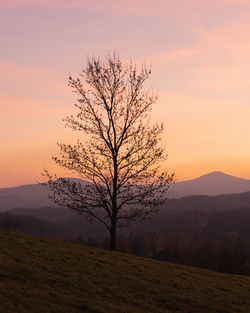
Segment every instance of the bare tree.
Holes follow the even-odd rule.
[[[86,65],[81,71],[79,78],[69,77],[69,85],[78,98],[76,105],[78,115],[65,118],[66,126],[84,134],[83,141],[78,140],[75,145],[58,144],[60,148],[60,157],[51,157],[58,165],[74,172],[90,183],[84,184],[80,181],[64,178],[54,179],[47,171],[48,180],[47,184],[51,192],[50,196],[53,201],[60,205],[66,206],[91,220],[97,220],[105,226],[110,235],[110,249],[115,251],[117,227],[127,227],[131,222],[140,221],[148,217],[152,213],[158,210],[157,206],[165,201],[168,188],[173,179],[173,175],[160,170],[161,163],[166,160],[165,148],[161,144],[161,136],[164,130],[163,124],[150,124],[150,111],[158,96],[152,91],[145,89],[143,85],[152,71],[143,64],[139,71],[134,63],[124,64],[116,52],[102,60],[94,57],[88,59]]]

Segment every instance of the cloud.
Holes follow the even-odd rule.
[[[104,0],[100,1],[96,0],[49,0],[7,0],[9,1],[0,0],[0,8],[5,9],[30,8],[37,8],[49,10],[58,9],[83,8],[94,10],[101,10],[107,12],[112,12],[120,14],[146,16],[158,16],[167,15],[171,17],[172,13],[179,14],[185,17],[186,13],[192,13],[192,18],[195,14],[196,18],[201,15],[203,16],[212,11],[220,11],[222,10],[227,11],[228,8],[232,8],[243,9],[247,7],[249,8],[249,2],[244,0],[216,0],[212,1],[208,0],[193,0],[192,2],[188,0],[109,0]]]
[[[193,94],[209,98],[217,98],[237,97],[242,103],[246,101],[246,95],[250,96],[249,88],[250,84],[250,61],[249,57],[250,51],[250,23],[245,23],[219,27],[215,29],[201,32],[198,38],[179,48],[164,52],[152,55],[153,68],[157,71],[156,76],[161,75],[161,81],[165,83],[165,88],[161,82],[161,88],[178,90],[187,95]]]
[[[67,0],[10,0],[6,1],[2,0],[0,2],[0,8],[3,9],[39,9],[43,9],[47,10],[52,9],[50,10],[57,9],[67,9],[71,8],[91,6],[91,1],[89,0],[73,0],[75,1]]]
[[[2,95],[9,95],[23,97],[34,97],[38,99],[43,99],[48,101],[56,98],[58,99],[62,98],[69,99],[70,94],[67,85],[67,74],[60,71],[57,71],[52,68],[47,68],[43,66],[38,66],[18,64],[12,63],[0,62],[0,72],[3,73],[0,77],[0,91]]]

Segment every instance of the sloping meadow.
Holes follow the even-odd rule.
[[[229,313],[250,312],[250,278],[241,276],[217,273],[205,270],[142,258],[114,252],[86,247],[62,241],[26,235],[20,233],[0,230],[0,312],[7,313],[60,313],[67,312],[126,313],[135,312],[139,313],[152,312],[157,313],[178,312],[191,313],[212,312]]]

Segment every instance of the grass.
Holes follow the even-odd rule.
[[[250,277],[218,273],[201,269],[152,260],[104,250],[91,248],[76,244],[0,230],[0,313],[61,313],[65,312],[110,313],[157,313],[164,312],[201,313],[205,312],[230,313],[250,312]]]

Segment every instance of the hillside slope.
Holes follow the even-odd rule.
[[[189,196],[194,195],[204,195],[213,196],[222,194],[241,193],[250,191],[250,180],[236,177],[224,173],[219,171],[215,171],[201,176],[195,179],[186,181],[178,182],[170,186],[168,197],[171,198],[177,198]]]
[[[142,313],[173,312],[191,313],[220,312],[229,313],[250,312],[250,278],[241,276],[221,274],[204,270],[141,258],[113,252],[90,248],[57,240],[36,237],[0,230],[0,312],[9,313],[37,313],[79,312],[104,313],[120,312],[125,313],[138,312]]]

